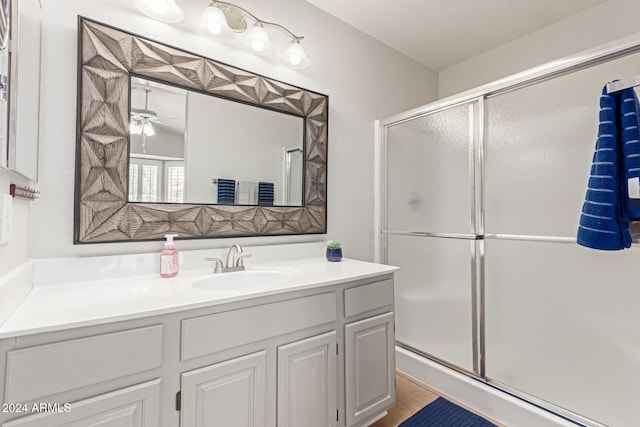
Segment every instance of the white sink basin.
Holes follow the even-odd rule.
[[[212,274],[210,277],[193,282],[191,286],[196,289],[219,290],[258,290],[275,285],[287,283],[295,274],[292,272],[281,270],[246,270],[244,271]]]

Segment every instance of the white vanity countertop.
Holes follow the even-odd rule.
[[[52,285],[35,285],[23,301],[0,328],[0,338],[54,331],[163,314],[298,290],[310,289],[342,282],[372,277],[395,272],[396,267],[347,259],[337,262],[328,262],[321,257],[285,261],[247,264],[246,271],[282,271],[287,275],[281,280],[270,281],[263,286],[235,286],[224,289],[199,289],[191,286],[193,282],[215,276],[230,275],[238,273],[222,273],[214,275],[211,268],[183,271],[175,278],[161,278],[157,275],[135,276],[123,279],[91,280]]]

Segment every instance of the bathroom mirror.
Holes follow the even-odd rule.
[[[129,171],[128,180],[129,189],[128,202],[151,202],[248,205],[301,206],[302,201],[303,165],[300,154],[303,148],[304,118],[229,100],[140,77],[132,77],[131,86]],[[219,191],[227,191],[224,185],[218,185],[218,179],[234,180],[234,199],[219,198]],[[269,194],[259,194],[266,182],[274,190]]]
[[[9,51],[8,47],[9,43],[10,8],[10,4],[9,0],[0,0],[0,168],[6,168],[8,165],[8,84],[9,68]]]
[[[9,39],[10,19],[9,0],[0,0],[0,51],[5,50],[8,45]]]
[[[277,81],[135,35],[79,16],[79,65],[74,243],[87,243],[162,239],[166,233],[177,233],[182,238],[199,238],[326,233],[326,186],[328,97],[320,94]],[[212,180],[221,178],[242,181],[281,181],[283,196],[279,199],[289,206],[253,204],[215,204],[210,200],[187,201],[140,202],[130,185],[130,165],[135,163],[140,151],[148,151],[150,146],[147,138],[144,150],[130,131],[134,115],[150,108],[140,108],[140,95],[136,86],[169,86],[194,99],[213,98],[224,110],[243,107],[264,112],[281,120],[294,122],[291,133],[299,139],[283,139],[279,146],[280,178],[264,178],[260,175],[248,176],[240,173],[254,148],[244,148],[239,158],[224,157],[234,142],[231,135],[217,148],[208,147],[210,157],[214,153],[230,165],[229,172],[213,170],[206,163],[193,169],[206,169],[208,198],[214,191]],[[242,122],[234,112],[228,119],[236,129],[255,126],[257,118]],[[167,162],[188,158],[191,143],[187,134],[183,156],[166,153]],[[189,125],[191,110],[185,111],[185,130]],[[204,113],[214,106],[194,110]]]
[[[11,0],[11,13],[10,38],[11,36],[9,90],[9,127],[8,168],[31,181],[37,181],[38,173],[39,126],[41,49],[41,16],[42,8],[40,0]]]

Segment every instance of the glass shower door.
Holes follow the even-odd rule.
[[[474,188],[476,184],[475,156],[479,132],[478,125],[479,105],[476,100],[428,114],[388,127],[385,141],[386,221],[384,233],[386,263],[402,267],[396,276],[396,338],[398,343],[469,372],[478,372],[475,344],[476,340],[475,244],[476,232]]]
[[[637,425],[640,390],[640,329],[638,269],[640,250],[637,246],[624,251],[597,251],[578,246],[575,237],[587,186],[598,126],[600,93],[604,84],[613,78],[636,75],[640,69],[640,54],[636,53],[566,75],[488,98],[485,105],[486,121],[486,263],[485,277],[486,301],[486,376],[489,381],[552,403],[558,407],[610,426]],[[601,396],[620,396],[612,400]]]

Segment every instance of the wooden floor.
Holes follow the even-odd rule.
[[[388,411],[388,415],[374,423],[371,427],[395,427],[428,404],[442,396],[411,378],[400,373],[396,373],[396,405]],[[496,421],[484,416],[476,411],[450,399],[449,400],[487,419],[499,427],[506,427]]]

